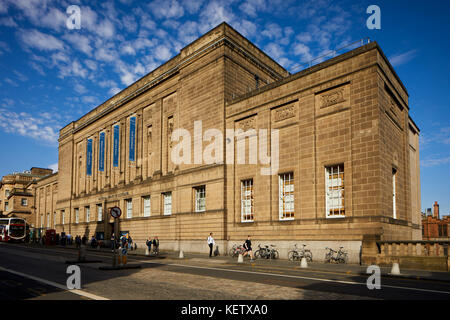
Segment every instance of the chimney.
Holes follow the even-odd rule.
[[[433,206],[433,217],[437,219],[439,219],[439,205],[437,201],[436,200]]]

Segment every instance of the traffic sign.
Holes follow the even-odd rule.
[[[119,218],[121,215],[121,210],[120,208],[116,206],[117,207],[112,207],[110,210],[110,212],[111,216],[115,218]]]

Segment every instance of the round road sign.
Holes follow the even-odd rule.
[[[113,207],[110,209],[110,213],[112,217],[117,218],[121,216],[121,210],[120,208],[116,206],[117,207]]]

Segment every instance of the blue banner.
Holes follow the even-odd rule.
[[[118,125],[116,125],[112,128],[114,129],[113,132],[114,137],[113,138],[113,167],[118,167],[119,161],[119,142],[120,126]]]
[[[99,171],[104,172],[105,162],[105,132],[100,132],[99,139]]]
[[[92,144],[93,140],[92,139],[88,139],[87,142],[87,150],[86,167],[86,174],[89,176],[93,175],[92,174]]]
[[[135,136],[136,122],[136,117],[131,117],[130,120],[130,133],[129,138],[130,136],[129,147],[129,161],[135,161],[135,142],[136,134]]]

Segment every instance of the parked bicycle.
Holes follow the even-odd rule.
[[[264,245],[264,247],[261,247],[261,245],[258,245],[258,249],[259,248],[255,253],[255,258],[275,259],[277,259],[279,258],[279,254],[274,245]]]
[[[304,257],[306,258],[307,262],[312,262],[312,254],[310,250],[309,249],[305,249],[306,245],[305,244],[301,245],[304,247],[302,249],[298,249],[297,244],[295,244],[294,247],[295,248],[288,253],[288,259],[291,261],[296,261],[300,260]]]
[[[243,245],[239,245],[235,244],[229,251],[229,255],[234,258],[239,256],[239,254],[244,254],[245,250],[246,251]]]
[[[344,251],[342,246],[338,251],[337,251],[327,247],[326,250],[328,250],[328,251],[325,256],[325,262],[329,263],[333,262],[338,263],[347,263],[348,261],[348,256],[347,252]]]

